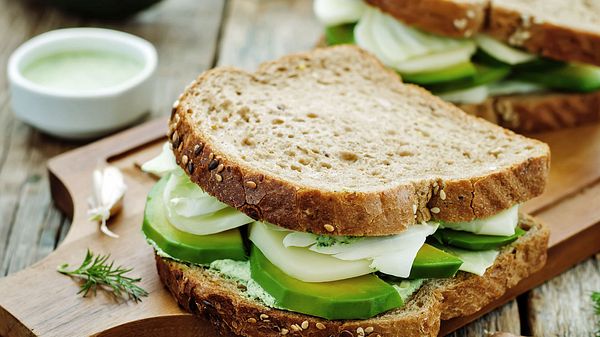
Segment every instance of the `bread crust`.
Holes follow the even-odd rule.
[[[368,3],[379,8],[407,24],[413,26],[423,29],[429,32],[452,37],[469,37],[481,30],[484,23],[486,5],[486,1],[481,1],[459,2],[444,0],[367,0]]]
[[[519,132],[527,133],[556,130],[600,121],[600,91],[589,93],[553,93],[514,95],[491,97],[481,104],[459,105],[460,108],[469,113]]]
[[[359,336],[356,329],[372,327],[374,335],[411,337],[424,336],[437,336],[440,326],[440,320],[473,314],[503,294],[522,279],[542,268],[545,263],[549,232],[546,227],[527,216],[522,216],[520,226],[528,230],[527,234],[503,249],[493,266],[482,276],[460,272],[454,279],[435,280],[425,283],[421,289],[407,301],[405,306],[366,320],[327,320],[316,317],[270,308],[244,296],[234,281],[224,279],[200,267],[190,266],[157,256],[156,261],[159,274],[162,281],[183,308],[188,311],[207,318],[220,330],[242,336],[281,336],[284,329],[288,330],[287,334],[291,336],[309,336],[318,337],[333,336],[348,337]],[[292,326],[296,324],[300,327],[306,320],[309,328],[296,331]],[[318,322],[321,329],[316,328]]]
[[[224,72],[242,72],[236,69],[221,68],[205,72],[189,87],[174,107],[169,126],[169,138],[172,144],[177,163],[186,171],[192,180],[212,196],[258,220],[266,221],[292,230],[324,234],[369,236],[397,234],[413,224],[434,219],[452,222],[465,221],[492,216],[516,204],[524,202],[542,193],[545,186],[549,170],[549,150],[546,144],[530,139],[531,146],[545,147],[545,155],[530,158],[503,170],[497,170],[485,175],[456,180],[431,180],[399,185],[381,191],[367,192],[328,191],[298,185],[268,173],[258,171],[243,162],[228,158],[226,153],[220,153],[197,131],[191,118],[193,110],[183,107],[194,101],[193,88],[200,88],[208,78],[217,77]],[[377,66],[377,76],[393,85],[399,85],[397,76],[368,53],[354,46],[340,46],[322,50],[326,53],[336,49],[346,53],[359,53]],[[474,127],[481,121],[465,115],[456,108],[416,86],[411,86],[417,94],[431,96],[430,106],[440,109],[447,109],[458,118],[467,118]],[[276,61],[263,64],[260,69],[276,68],[278,64],[287,64],[309,59],[320,49],[310,52],[288,56]],[[438,194],[442,188],[445,192],[445,200]],[[498,132],[512,133],[499,127]],[[440,210],[432,214],[431,209]]]
[[[489,12],[488,23],[484,32],[498,39],[512,45],[521,47],[532,53],[559,60],[578,62],[600,66],[600,34],[598,30],[594,32],[582,30],[566,26],[561,26],[540,20],[534,16],[524,15],[514,10],[502,7],[502,2],[492,2]]]

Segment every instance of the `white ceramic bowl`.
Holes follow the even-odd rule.
[[[63,138],[78,139],[95,138],[131,124],[151,109],[153,99],[154,75],[157,65],[157,54],[155,48],[147,41],[133,35],[113,30],[93,28],[72,28],[57,30],[42,34],[21,45],[10,57],[7,70],[10,86],[13,111],[19,119],[49,134]],[[82,51],[100,51],[117,53],[134,59],[142,63],[142,70],[132,77],[116,85],[92,91],[80,91],[52,88],[38,84],[26,78],[23,74],[24,68],[40,58],[62,52]]]

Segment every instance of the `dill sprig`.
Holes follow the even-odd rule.
[[[593,303],[594,301],[594,306],[595,312],[597,316],[596,325],[597,323],[597,329],[595,333],[595,337],[600,337],[600,292],[593,292],[591,296]]]
[[[64,264],[58,267],[56,271],[69,276],[79,278],[83,280],[78,293],[87,296],[90,291],[95,295],[98,288],[110,291],[116,298],[130,299],[136,302],[141,301],[141,297],[148,296],[148,292],[136,284],[140,282],[142,278],[134,278],[124,275],[134,269],[114,265],[114,260],[109,263],[110,254],[95,256],[93,252],[88,249],[84,260],[80,266],[73,270],[67,270],[69,264]]]

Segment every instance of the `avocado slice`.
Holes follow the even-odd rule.
[[[233,229],[219,233],[208,235],[195,235],[180,231],[169,223],[165,214],[166,210],[163,203],[162,196],[168,177],[163,177],[154,186],[148,194],[144,215],[142,230],[146,237],[151,240],[164,252],[174,258],[187,262],[198,264],[208,264],[216,260],[225,259],[237,260],[242,261],[247,259],[243,240],[239,229]]]
[[[481,64],[494,65],[501,65],[510,66],[514,70],[532,70],[541,71],[563,67],[567,63],[560,61],[554,60],[542,57],[538,57],[530,61],[522,63],[511,65],[502,61],[497,59],[493,56],[481,49],[478,49],[474,56],[472,60],[477,63]]]
[[[488,250],[495,249],[510,243],[518,239],[519,237],[524,235],[526,231],[516,226],[514,235],[506,236],[480,235],[464,231],[460,231],[449,229],[439,229],[432,235],[442,244],[453,246],[469,250],[476,251]]]
[[[448,278],[454,276],[463,262],[457,257],[432,246],[428,244],[424,244],[419,250],[413,263],[409,277],[409,279],[431,278]]]
[[[600,67],[588,65],[572,64],[564,64],[564,66],[540,70],[538,69],[520,68],[515,70],[511,77],[520,80],[540,84],[548,88],[573,92],[592,92],[600,89]]]
[[[331,46],[341,44],[355,44],[354,35],[354,28],[357,23],[351,23],[347,24],[326,27],[325,32],[325,36],[327,44]]]
[[[519,71],[540,71],[553,70],[558,69],[564,67],[567,63],[560,61],[540,57],[534,60],[513,66],[514,71],[518,72]]]
[[[366,319],[391,309],[403,306],[403,302],[399,294],[393,287],[372,274],[338,281],[310,283],[301,281],[287,275],[269,261],[257,247],[253,245],[251,249],[250,263],[252,279],[256,281],[261,287],[276,299],[276,304],[281,307],[292,311],[329,319]]]
[[[444,69],[409,74],[405,73],[401,73],[402,79],[407,82],[423,85],[445,82],[462,79],[476,75],[477,70],[474,64],[470,62],[464,62]],[[350,44],[355,44],[354,33],[354,29],[357,23],[351,23],[347,24],[326,27],[325,34],[327,45]]]
[[[511,71],[511,67],[507,65],[498,62],[482,63],[473,62],[476,70],[474,75],[462,79],[429,85],[425,85],[425,87],[434,93],[439,94],[447,92],[470,88],[501,80],[509,75]]]
[[[477,72],[475,65],[471,62],[464,62],[448,67],[448,68],[431,71],[409,74],[401,73],[402,79],[406,82],[414,83],[422,85],[426,85],[445,82],[453,81],[470,77],[475,76]]]

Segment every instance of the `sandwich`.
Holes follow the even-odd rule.
[[[154,251],[159,277],[184,310],[208,318],[222,331],[242,336],[437,336],[441,320],[473,314],[545,264],[549,231],[544,225],[519,211],[519,205],[543,192],[549,169],[548,145],[517,134],[466,113],[417,86],[404,83],[372,55],[354,46],[337,46],[289,56],[262,64],[254,74],[228,67],[208,70],[190,84],[174,105],[169,123],[168,140],[160,155],[144,164],[141,169],[162,177],[148,194],[142,229]]]
[[[450,0],[315,0],[314,9],[317,16],[326,27],[325,40],[328,45],[355,44],[375,54],[385,65],[398,72],[405,82],[418,84],[446,100],[459,105],[463,110],[520,132],[532,132],[557,129],[600,120],[600,24],[596,19],[600,14],[600,3],[582,0],[570,1],[478,0],[474,1]]]

